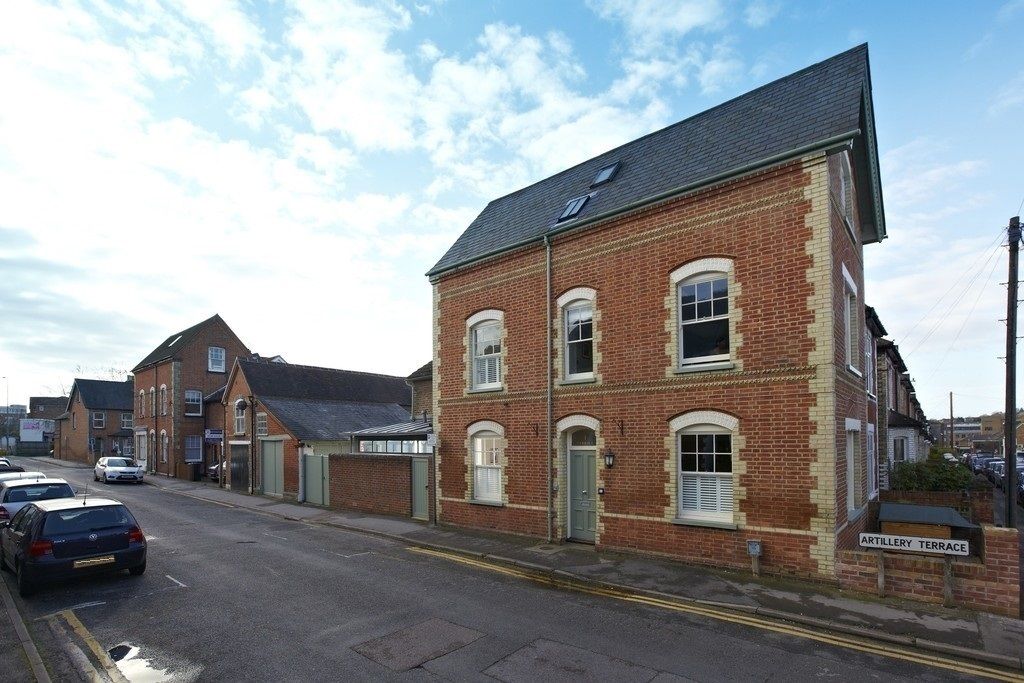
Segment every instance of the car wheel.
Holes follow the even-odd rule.
[[[146,563],[144,562],[141,564],[136,566],[129,569],[129,574],[132,576],[140,576],[145,573],[146,567]]]
[[[107,484],[109,484],[106,473],[104,473],[102,479],[102,483]]]
[[[36,585],[27,577],[23,566],[19,564],[17,572],[17,584],[19,595],[22,597],[29,597],[36,591]]]
[[[99,481],[99,477],[95,474],[95,470],[94,472],[94,481]]]

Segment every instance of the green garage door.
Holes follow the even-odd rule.
[[[314,454],[305,454],[304,458],[305,472],[305,485],[306,501],[312,504],[325,506],[329,504],[329,460],[327,456]]]
[[[283,441],[262,441],[261,445],[262,475],[262,490],[264,494],[279,495],[283,494]]]

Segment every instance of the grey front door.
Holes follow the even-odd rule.
[[[306,501],[312,504],[325,506],[329,504],[329,459],[325,456],[314,454],[305,454],[304,458],[305,470],[305,485]]]
[[[411,476],[412,498],[412,505],[411,516],[416,519],[429,520],[428,484],[428,458],[412,458],[412,472]]]
[[[262,465],[262,490],[264,494],[281,495],[283,491],[283,441],[262,441],[261,445]]]
[[[231,489],[237,491],[248,492],[249,482],[249,446],[236,444],[230,446],[230,468],[231,472],[230,481]]]
[[[569,537],[574,540],[589,542],[594,542],[595,538],[597,517],[596,500],[596,458],[594,450],[569,450],[569,486],[570,492]]]

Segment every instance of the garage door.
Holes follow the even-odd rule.
[[[283,494],[283,441],[262,441],[261,445],[262,479],[262,490],[264,494],[279,495]]]

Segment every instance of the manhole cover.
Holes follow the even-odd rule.
[[[395,671],[405,671],[416,667],[426,662],[461,648],[482,637],[483,633],[440,619],[432,619],[425,622],[355,646],[353,650]]]

